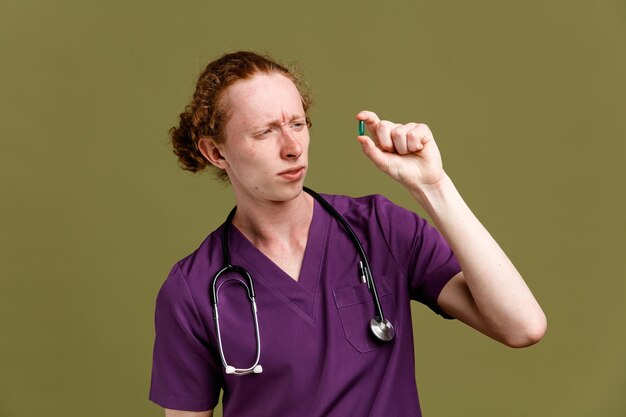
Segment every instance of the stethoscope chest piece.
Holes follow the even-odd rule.
[[[386,342],[391,341],[395,336],[395,328],[389,320],[385,319],[382,320],[378,317],[373,317],[370,322],[370,327],[374,335],[380,340]]]

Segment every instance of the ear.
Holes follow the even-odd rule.
[[[203,138],[198,141],[198,148],[205,158],[213,165],[221,169],[225,169],[229,166],[222,154],[219,146],[212,138],[206,137],[208,138]]]

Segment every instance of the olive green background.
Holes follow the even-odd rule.
[[[355,113],[366,108],[397,122],[420,121],[430,124],[443,155],[445,168],[470,206],[517,265],[547,313],[550,329],[541,344],[522,350],[507,349],[457,322],[441,320],[421,305],[415,305],[416,374],[425,416],[530,416],[553,417],[626,416],[626,286],[623,262],[625,253],[626,5],[623,1],[284,1],[144,1],[0,0],[1,243],[0,310],[0,417],[162,416],[161,409],[148,401],[155,295],[172,264],[196,248],[205,236],[222,222],[233,202],[231,191],[205,175],[194,175],[178,169],[166,135],[191,96],[197,76],[207,62],[230,50],[247,49],[269,53],[282,62],[299,61],[315,97],[308,185],[320,191],[356,195],[381,192],[402,206],[417,208],[406,191],[379,172],[364,157],[356,140]]]

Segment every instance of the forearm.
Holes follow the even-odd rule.
[[[426,211],[451,247],[460,264],[470,292],[480,314],[488,327],[506,341],[518,338],[540,338],[545,328],[545,316],[523,279],[510,260],[472,212],[456,189],[450,178],[446,176],[435,185],[409,190],[413,196]]]
[[[546,327],[544,314],[520,275],[507,257],[487,231],[475,217],[443,170],[441,157],[433,136],[427,125],[419,123],[398,124],[382,120],[374,112],[360,111],[357,120],[363,120],[375,140],[361,134],[358,139],[366,156],[382,171],[406,187],[427,212],[450,245],[461,265],[462,272],[446,284],[439,296],[438,302],[442,308],[480,331],[511,346],[528,346],[541,338]]]

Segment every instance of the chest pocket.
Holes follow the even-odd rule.
[[[372,333],[369,323],[376,313],[375,305],[371,294],[366,284],[359,284],[354,286],[334,290],[333,293],[336,305],[339,313],[346,339],[356,350],[363,353],[382,348],[389,343],[378,340]],[[385,318],[389,320],[396,328],[396,300],[385,275],[375,279],[376,287]]]

